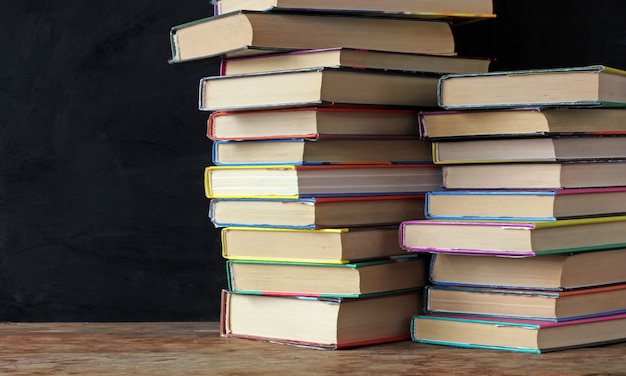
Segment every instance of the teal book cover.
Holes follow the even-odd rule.
[[[228,260],[226,264],[228,287],[229,291],[243,294],[285,296],[301,296],[331,298],[360,298],[421,289],[425,285],[428,261],[425,257],[416,257],[409,255],[376,260],[344,264],[260,261],[252,260]]]
[[[594,346],[622,341],[626,340],[626,313],[560,322],[550,322],[520,319],[488,319],[476,316],[457,316],[426,314],[414,316],[411,322],[411,337],[414,342],[437,345],[469,348],[523,352],[536,354],[579,347]]]
[[[467,109],[529,107],[565,107],[569,106],[596,107],[626,107],[626,71],[601,65],[589,66],[507,71],[496,71],[484,73],[456,74],[444,75],[440,78],[437,91],[438,105],[445,109]]]

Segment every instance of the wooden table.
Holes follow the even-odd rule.
[[[409,341],[344,350],[332,351],[318,350],[240,339],[219,337],[218,323],[192,322],[172,323],[0,323],[0,375],[47,375],[51,374],[106,375],[327,375],[525,375],[626,375],[626,344],[616,344],[590,348],[576,349],[538,355],[498,351],[465,349],[418,344]]]

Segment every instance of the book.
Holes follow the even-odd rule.
[[[513,219],[531,221],[552,221],[560,219],[626,214],[626,187],[609,187],[605,188],[590,188],[539,190],[464,190],[430,191],[425,194],[425,217],[431,219],[450,219],[454,220],[465,219],[499,220]]]
[[[349,67],[354,68],[422,72],[427,72],[440,74],[449,73],[470,73],[487,72],[491,63],[490,59],[455,56],[448,56],[353,49],[340,47],[310,50],[302,50],[226,59],[221,60],[220,75],[233,75],[266,72],[280,70],[289,70],[319,67]]]
[[[561,162],[527,163],[499,163],[475,164],[443,165],[443,187],[449,189],[552,189],[609,187],[626,186],[626,160],[618,161],[583,161]]]
[[[310,229],[394,225],[399,225],[402,221],[420,218],[424,218],[424,194],[404,196],[371,196],[349,197],[319,197],[296,199],[276,199],[226,198],[209,200],[209,218],[216,227],[277,227]]]
[[[382,1],[360,0],[327,0],[323,1],[315,0],[216,0],[215,5],[215,14],[222,14],[242,10],[275,11],[320,12],[336,13],[373,14],[383,16],[392,16],[419,17],[433,19],[445,18],[458,21],[466,19],[487,19],[494,18],[492,0],[439,0],[435,1],[429,0],[390,0]]]
[[[412,316],[420,311],[422,296],[420,291],[361,298],[313,298],[241,294],[234,293],[223,290],[220,323],[222,336],[248,339],[322,349],[336,349],[351,348],[388,342],[410,340],[410,324]]]
[[[429,314],[414,316],[411,322],[411,332],[413,342],[471,348],[513,351],[531,353],[541,353],[579,347],[594,346],[622,341],[626,338],[626,314],[618,314],[558,322],[552,322],[536,320],[521,320],[502,318],[493,319],[468,315],[459,317],[455,316]]]
[[[438,90],[438,105],[445,109],[499,108],[533,106],[626,106],[626,71],[600,65],[564,68],[491,72],[471,74],[455,74],[443,75],[440,80]]]
[[[578,160],[613,160],[626,159],[626,137],[618,135],[610,135],[606,134],[601,136],[571,136],[497,139],[487,139],[432,141],[432,162],[439,164],[496,163],[515,162],[554,162]]]
[[[310,164],[372,163],[433,163],[431,151],[431,142],[417,139],[403,140],[346,139],[336,140],[281,139],[277,140],[221,141],[215,141],[212,145],[212,160],[214,165],[231,165]]]
[[[517,108],[478,110],[469,111],[463,110],[431,111],[421,111],[418,116],[421,134],[424,138],[433,139],[463,138],[472,137],[490,137],[553,136],[566,134],[577,135],[626,133],[626,108],[617,108],[595,107],[591,108],[571,107],[552,108],[546,107],[535,107],[533,108]]]
[[[342,165],[266,165],[244,166],[210,166],[205,169],[205,193],[208,198],[234,198],[238,197],[259,198],[294,198],[336,196],[394,195],[418,194],[441,188],[441,167],[433,164],[344,164]]]
[[[268,72],[225,76],[210,76],[201,79],[199,87],[199,109],[206,111],[258,109],[271,107],[275,108],[323,105],[327,106],[340,105],[358,105],[391,106],[408,108],[423,107],[427,108],[436,106],[436,89],[439,76],[432,74],[421,74],[409,72],[366,70],[343,68],[329,68],[322,67],[310,69]]]
[[[172,27],[170,31],[170,41],[172,52],[171,63],[175,63],[220,56],[225,57],[244,56],[271,52],[338,47],[408,53],[418,53],[442,55],[455,55],[454,39],[450,24],[444,21],[408,19],[386,17],[307,13],[281,13],[250,11],[237,11],[199,19]]]
[[[415,290],[425,285],[426,263],[424,258],[414,258],[404,256],[396,258],[345,264],[333,264],[253,261],[227,260],[227,268],[228,290],[232,292],[241,293],[271,295],[279,295],[357,298],[386,293]]]
[[[579,251],[617,248],[626,246],[626,216],[609,216],[559,220],[550,222],[492,221],[451,221],[419,220],[402,222],[399,229],[400,243],[404,250],[416,252],[478,254],[525,257],[558,253],[566,253]]]
[[[526,290],[447,286],[425,286],[425,312],[430,313],[473,315],[498,318],[503,317],[523,319],[554,321],[566,321],[626,312],[626,284],[603,286],[563,291],[550,291]]]
[[[429,271],[429,280],[433,285],[466,286],[559,291],[563,290],[584,288],[603,285],[618,284],[626,282],[626,277],[623,266],[626,261],[626,249],[621,247],[616,249],[546,255],[516,258],[510,257],[498,257],[440,253],[433,254]]]
[[[398,109],[364,106],[330,107],[305,106],[300,107],[277,109],[267,109],[244,111],[219,111],[211,112],[207,121],[207,137],[213,140],[249,140],[272,139],[301,138],[305,139],[352,138],[419,138],[419,126],[417,117],[418,111],[411,109]]]
[[[241,227],[226,227],[221,230],[222,255],[225,259],[291,262],[301,262],[339,264],[382,258],[408,254],[398,246],[398,231],[397,226],[387,226],[385,227],[376,227],[316,229],[263,228]]]

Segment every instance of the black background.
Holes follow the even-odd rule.
[[[0,321],[152,321],[217,320],[219,290],[226,286],[218,232],[207,219],[207,203],[202,186],[202,171],[210,162],[210,142],[205,136],[206,113],[197,111],[197,87],[200,77],[218,74],[218,62],[214,59],[171,65],[167,61],[170,56],[169,31],[171,26],[212,15],[212,6],[208,0],[155,1],[151,0],[70,1],[0,0],[1,41],[0,80]],[[497,19],[454,29],[460,55],[493,58],[492,70],[547,68],[600,64],[626,69],[626,3],[618,1],[527,0],[523,1],[494,0]]]

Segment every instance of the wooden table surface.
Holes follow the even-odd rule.
[[[0,375],[9,375],[248,375],[473,375],[626,375],[626,344],[616,344],[590,348],[575,349],[537,355],[502,351],[464,349],[420,344],[408,341],[336,351],[309,349],[242,339],[219,337],[218,323],[192,322],[172,323],[0,323]]]

